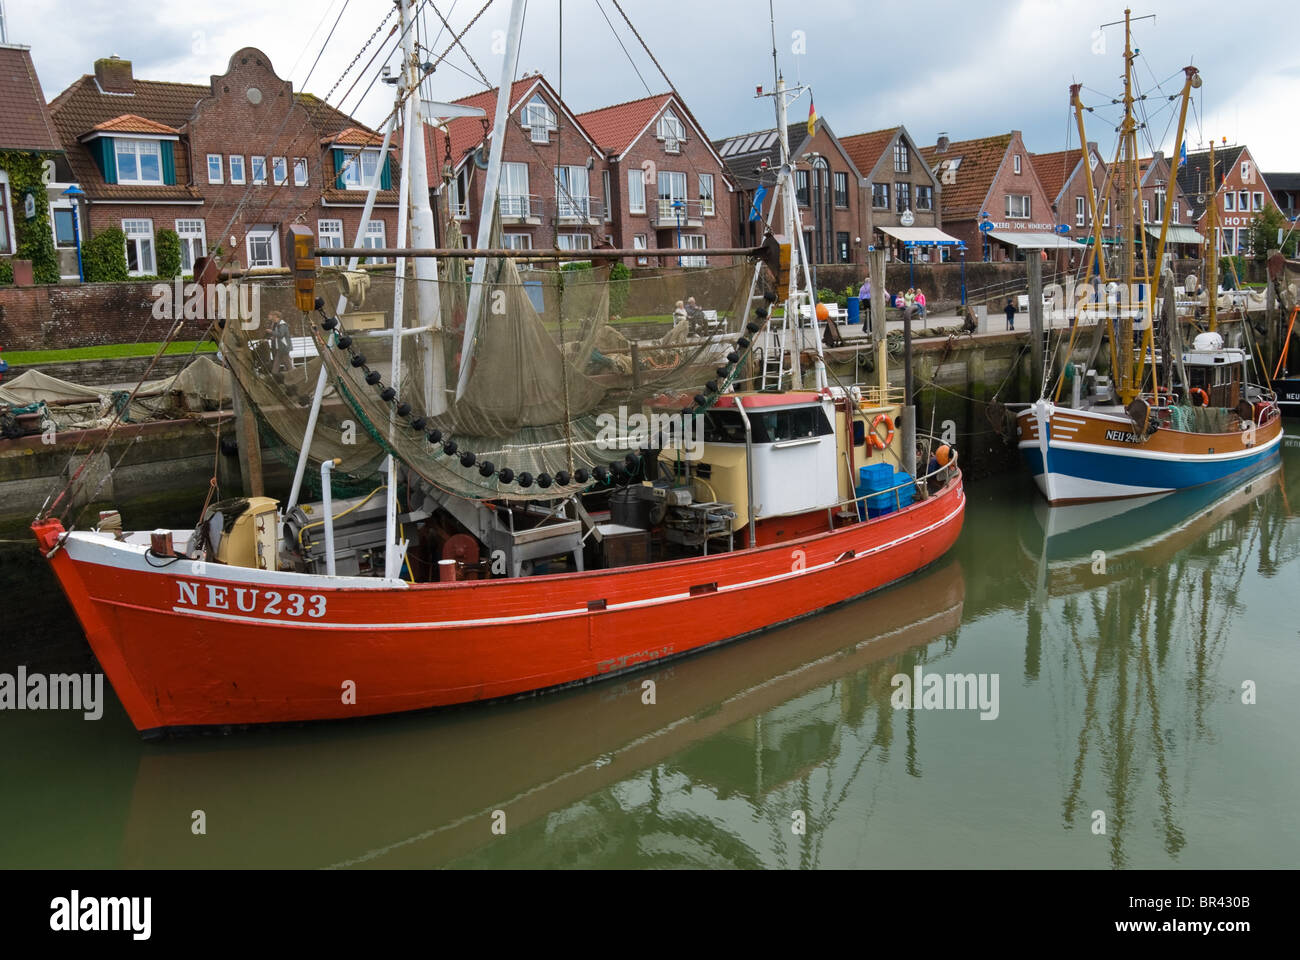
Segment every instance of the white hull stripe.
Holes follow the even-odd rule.
[[[551,620],[597,612],[636,609],[689,599],[693,596],[688,592],[610,604],[603,611],[591,611],[586,606],[561,610],[500,617],[423,622],[349,623],[297,620],[268,620],[264,618],[177,606],[171,607],[171,612],[191,618],[248,623],[271,627],[352,630],[426,629],[495,626]],[[945,516],[925,527],[865,551],[859,552],[847,560],[837,559],[789,572],[738,583],[718,586],[717,590],[704,596],[736,591],[798,578],[846,563],[867,558],[928,534],[948,524],[964,510],[964,494],[961,503]],[[157,613],[166,612],[157,608],[93,597],[96,602]]]

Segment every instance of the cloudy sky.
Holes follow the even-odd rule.
[[[933,0],[921,5],[850,0],[774,0],[779,60],[787,78],[811,84],[818,112],[840,136],[903,123],[922,145],[944,131],[954,140],[1020,129],[1031,151],[1046,152],[1078,144],[1068,109],[1068,84],[1084,83],[1086,102],[1098,108],[1089,118],[1089,137],[1112,151],[1119,108],[1109,102],[1122,88],[1123,25],[1100,30],[1101,23],[1123,18],[1123,0],[1111,4],[1065,0]],[[113,54],[132,60],[138,78],[206,83],[244,45],[266,51],[280,75],[323,97],[373,125],[390,109],[391,89],[376,83],[363,98],[370,76],[351,88],[355,72],[334,85],[392,5],[386,0],[2,0],[7,10],[8,40],[30,46],[48,99],[89,70],[95,57]],[[1150,121],[1141,146],[1171,148],[1177,119],[1163,94],[1176,93],[1183,64],[1196,63],[1205,79],[1188,122],[1188,149],[1211,138],[1248,143],[1264,170],[1300,170],[1300,126],[1281,115],[1300,95],[1300,45],[1295,44],[1293,18],[1283,15],[1276,30],[1266,26],[1279,4],[1239,0],[1225,22],[1225,5],[1194,0],[1142,0],[1133,12],[1157,17],[1136,23],[1137,69]],[[773,74],[767,0],[621,0],[624,9],[712,139],[773,125],[771,100],[753,98],[756,84],[771,86]],[[543,70],[576,111],[586,110],[665,89],[665,82],[609,0],[529,0],[520,71]],[[510,0],[495,0],[465,38],[468,53],[495,85],[501,72],[500,36],[508,18]],[[460,32],[485,0],[437,0],[426,5],[427,45],[440,54],[450,40],[434,7]],[[434,75],[435,96],[449,100],[484,88],[466,54],[456,49]],[[790,109],[793,120],[807,116],[807,97]],[[381,34],[362,58],[361,67],[384,38]]]

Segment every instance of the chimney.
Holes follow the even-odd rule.
[[[123,60],[114,55],[107,58],[102,58],[94,62],[94,71],[96,80],[101,90],[108,93],[133,94],[133,86],[132,63],[128,60]]]
[[[941,154],[946,152],[949,146],[949,139],[945,131],[939,133],[936,145],[936,152]]]

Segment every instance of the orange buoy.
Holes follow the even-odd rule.
[[[935,457],[940,466],[947,466],[949,462],[951,452],[949,446],[945,444],[938,447],[935,452]]]
[[[1193,387],[1189,392],[1189,398],[1193,400],[1193,406],[1203,406],[1208,407],[1210,400],[1208,393],[1204,389],[1197,387]],[[1195,399],[1199,397],[1201,402],[1196,403]]]
[[[872,422],[869,437],[871,445],[877,450],[884,450],[892,441],[895,435],[894,422],[888,415],[881,413],[876,416]],[[883,422],[886,428],[886,435],[882,438],[877,428]]]
[[[817,303],[815,309],[817,320],[824,322],[829,319],[829,310],[826,304],[822,303]]]

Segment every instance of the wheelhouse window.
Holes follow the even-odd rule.
[[[139,185],[161,185],[163,182],[160,143],[155,140],[139,140],[115,138],[114,143],[117,167],[117,180],[118,184]]]
[[[685,138],[685,129],[683,123],[672,111],[668,109],[658,121],[656,137],[663,143],[666,153],[675,154],[680,152],[682,142]]]
[[[340,248],[344,245],[343,230],[343,224],[341,219],[320,219],[318,223],[318,242],[320,247]],[[337,266],[342,265],[343,261],[341,257],[320,257],[320,266]]]
[[[152,219],[129,219],[122,221],[122,229],[125,236],[128,275],[144,276],[157,274]]]
[[[207,154],[208,180],[209,184],[219,184],[223,183],[223,157],[219,154]]]
[[[180,240],[181,250],[181,262],[182,272],[186,274],[193,274],[195,261],[206,254],[205,221],[202,219],[176,219],[175,224],[175,230]]]
[[[230,180],[231,184],[245,184],[245,164],[243,155],[230,155],[228,159],[229,160]]]
[[[814,406],[782,410],[749,412],[749,417],[753,443],[770,443],[832,435],[833,431],[822,408]],[[745,423],[740,414],[734,410],[714,409],[704,413],[704,442],[709,443],[745,444],[746,439]]]

